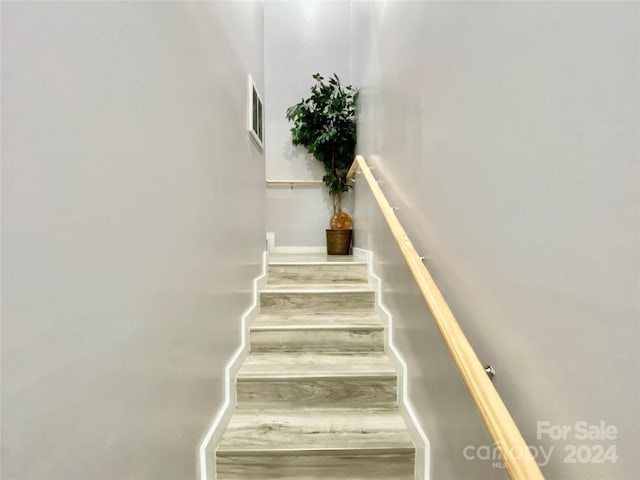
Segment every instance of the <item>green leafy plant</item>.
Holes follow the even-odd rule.
[[[358,91],[350,85],[343,87],[336,73],[327,80],[317,72],[313,77],[316,82],[311,88],[311,95],[299,103],[288,108],[285,117],[294,124],[291,130],[293,145],[300,145],[306,148],[310,154],[323,164],[325,172],[323,179],[333,200],[334,215],[342,211],[342,194],[352,187],[347,181],[346,176],[354,158],[356,142],[356,108]]]

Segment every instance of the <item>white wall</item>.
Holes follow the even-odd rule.
[[[640,475],[639,390],[639,170],[639,3],[632,2],[399,2],[353,3],[353,81],[361,87],[360,150],[377,168],[375,172],[420,253],[429,257],[428,264],[480,358],[497,369],[496,385],[530,445],[554,450],[543,472],[549,480],[636,479]],[[445,351],[434,343],[438,335],[400,256],[366,189],[357,184],[355,236],[358,245],[374,249],[386,289],[385,298],[396,317],[396,336],[411,368],[411,394],[432,445],[432,478],[459,480],[492,478],[500,473],[489,462],[465,460],[463,447],[483,443],[480,422],[467,412],[470,403]],[[536,437],[537,421],[574,426],[576,421],[614,425],[619,433],[614,440],[578,440],[573,429],[565,442]],[[618,463],[566,463],[569,445],[616,447]]]
[[[246,77],[249,71],[263,88],[263,16],[261,2],[2,2],[2,464],[0,477],[7,480],[178,479],[197,478],[197,447],[222,403],[223,367],[239,344],[239,320],[250,301],[251,279],[258,274],[264,242],[264,162],[246,132]]]
[[[322,165],[302,148],[291,146],[290,124],[285,117],[287,108],[308,97],[310,88],[314,82],[312,75],[319,72],[326,77],[336,73],[345,85],[351,83],[350,26],[350,5],[349,1],[293,0],[266,0],[264,4],[265,96],[265,151],[267,179],[280,180],[321,179],[324,174]],[[324,185],[296,186],[293,190],[288,186],[270,186],[267,190],[267,231],[274,232],[277,246],[323,246],[325,242],[325,232],[332,214],[332,203]],[[352,209],[350,195],[345,195],[345,211]]]

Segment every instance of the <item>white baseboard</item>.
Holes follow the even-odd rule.
[[[355,247],[352,248],[352,253],[355,260],[368,261],[369,259],[369,251],[361,248]]]
[[[200,445],[198,453],[200,473],[200,480],[216,480],[215,455],[215,447],[218,443],[232,415],[236,405],[235,390],[235,378],[238,371],[249,352],[249,326],[259,312],[258,294],[266,282],[267,270],[267,251],[262,254],[262,273],[253,280],[252,303],[241,317],[241,345],[228,362],[225,368],[224,389],[224,402],[211,424]]]
[[[413,405],[409,399],[408,392],[408,368],[404,359],[395,345],[393,337],[393,317],[382,301],[381,280],[373,271],[373,252],[359,248],[354,248],[354,255],[367,260],[370,283],[374,286],[376,293],[376,308],[385,326],[385,349],[398,373],[399,380],[398,399],[399,409],[405,420],[416,445],[415,470],[415,480],[430,480],[430,443],[415,413]]]

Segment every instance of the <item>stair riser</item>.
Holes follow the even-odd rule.
[[[382,352],[384,348],[384,332],[379,329],[339,330],[321,329],[292,329],[279,331],[251,331],[250,336],[251,351],[256,352],[311,352],[344,353]]]
[[[375,295],[373,291],[355,292],[267,292],[262,291],[260,297],[260,312],[268,314],[293,312],[302,313],[331,313],[340,312],[345,313],[354,312],[373,311],[374,307]]]
[[[267,456],[258,455],[254,456],[217,456],[217,480],[245,480],[253,478],[285,480],[289,479],[322,480],[330,479],[353,480],[366,478],[376,480],[414,480],[414,453],[385,453],[362,455],[352,452],[346,452],[342,454],[298,456],[275,455]]]
[[[368,279],[367,267],[365,264],[361,265],[321,264],[323,265],[270,265],[268,268],[268,281],[270,284],[317,283],[366,283]]]
[[[308,378],[261,380],[238,379],[236,383],[237,393],[237,403],[239,407],[263,408],[274,407],[280,408],[319,407],[369,407],[394,407],[397,403],[397,379],[392,377],[386,378],[365,378],[340,378],[318,379]]]

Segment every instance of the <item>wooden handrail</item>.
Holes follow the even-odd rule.
[[[465,383],[501,456],[510,478],[514,480],[529,480],[544,479],[540,470],[512,417],[491,381],[437,286],[399,221],[363,157],[357,155],[348,173],[348,179],[352,178],[359,167],[382,213],[428,306]]]

